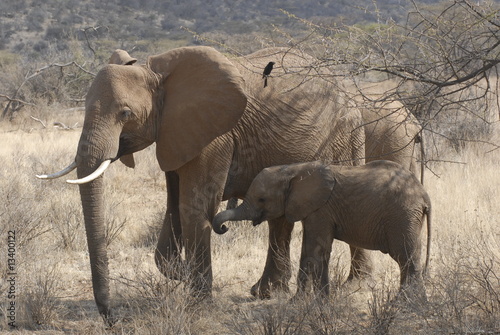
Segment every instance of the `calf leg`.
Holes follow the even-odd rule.
[[[291,235],[294,224],[289,222],[283,217],[268,221],[269,227],[269,245],[266,263],[262,276],[257,283],[252,286],[251,290],[251,294],[262,299],[270,298],[272,289],[278,289],[287,292],[289,291],[288,282],[291,276],[290,263],[290,245]]]
[[[329,276],[328,267],[333,239],[333,231],[324,231],[320,233],[315,229],[310,229],[310,224],[304,224],[304,228],[300,266],[298,277],[298,284],[297,295],[302,295],[309,289],[311,278],[315,293],[323,297],[329,296]]]
[[[391,257],[397,262],[400,268],[401,277],[400,279],[401,291],[406,295],[409,300],[413,300],[426,301],[426,296],[422,273],[422,267],[420,263],[421,255],[421,242],[416,242],[414,243],[406,243],[395,252],[390,252]],[[402,237],[407,241],[410,240],[406,237]]]

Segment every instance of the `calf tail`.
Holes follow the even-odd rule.
[[[423,271],[423,275],[424,279],[427,276],[430,258],[431,238],[431,206],[429,205],[427,206],[426,206],[424,210],[424,214],[426,215],[427,221],[427,242],[426,259]]]

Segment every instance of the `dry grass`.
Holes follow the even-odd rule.
[[[93,301],[85,237],[77,188],[61,180],[39,181],[33,175],[53,171],[67,165],[73,158],[80,131],[60,131],[26,118],[14,125],[4,125],[0,132],[0,156],[4,162],[0,169],[0,239],[5,242],[8,230],[15,230],[17,239],[17,323],[21,333],[57,334],[61,333],[95,334],[103,333],[144,334],[483,334],[498,334],[500,330],[500,211],[498,204],[500,178],[498,174],[500,150],[485,154],[485,148],[470,145],[458,154],[445,148],[440,152],[443,159],[463,162],[467,164],[435,163],[431,166],[436,175],[428,174],[426,185],[433,201],[433,239],[430,278],[426,281],[429,303],[402,305],[393,299],[397,292],[399,273],[395,263],[383,254],[373,252],[377,271],[371,283],[357,283],[334,290],[328,302],[307,301],[289,304],[290,295],[283,294],[268,301],[253,300],[248,290],[260,276],[267,252],[266,227],[234,226],[227,235],[213,237],[214,301],[201,303],[190,298],[183,284],[164,279],[155,268],[153,258],[155,235],[165,209],[166,196],[163,174],[156,165],[153,147],[137,154],[137,169],[131,170],[115,163],[107,173],[108,220],[113,232],[109,247],[113,294],[117,313],[123,319],[112,331],[106,330]],[[331,279],[335,287],[345,278],[348,271],[348,248],[336,241],[331,263]],[[0,314],[5,316],[7,305],[7,254],[2,242],[0,254]],[[300,248],[300,231],[298,223],[292,245],[293,274],[296,275]],[[46,124],[56,121],[72,124],[82,121],[80,115],[74,113],[58,120],[44,120]],[[8,330],[6,318],[2,316],[0,330]],[[291,279],[291,291],[295,291],[295,278]]]

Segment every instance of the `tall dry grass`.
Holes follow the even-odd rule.
[[[137,153],[137,169],[131,170],[116,162],[106,173],[107,213],[110,233],[109,246],[112,293],[117,314],[122,320],[112,332],[128,334],[450,334],[494,334],[500,332],[500,209],[498,205],[500,178],[498,174],[500,150],[484,153],[489,149],[476,144],[464,146],[459,152],[449,147],[441,147],[440,158],[457,163],[436,162],[431,164],[432,173],[427,173],[426,185],[433,202],[433,234],[430,273],[426,286],[429,300],[427,304],[402,305],[393,299],[397,292],[399,277],[398,267],[388,256],[373,252],[376,269],[373,281],[341,286],[349,270],[347,246],[335,241],[331,264],[331,282],[337,288],[326,303],[311,299],[292,304],[288,302],[294,290],[300,249],[300,224],[296,224],[292,244],[292,268],[291,292],[265,301],[250,298],[249,289],[261,275],[267,251],[267,229],[262,226],[255,228],[248,224],[237,224],[224,236],[213,235],[214,296],[212,301],[200,302],[191,298],[184,284],[164,279],[155,268],[153,257],[156,235],[166,207],[165,182],[155,160],[154,147]],[[5,241],[9,230],[16,230],[17,243],[16,322],[21,333],[57,334],[62,333],[94,334],[107,333],[93,301],[85,236],[77,187],[61,180],[43,181],[34,178],[35,174],[57,170],[67,165],[74,157],[80,130],[60,131],[27,118],[16,125],[3,125],[0,131],[0,155],[3,163],[0,167],[0,240]],[[9,330],[6,318],[7,252],[2,241],[0,253],[0,331]],[[46,125],[56,121],[72,124],[82,121],[82,114],[44,114]]]

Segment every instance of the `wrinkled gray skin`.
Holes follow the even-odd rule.
[[[150,57],[145,65],[131,65],[135,60],[123,52],[97,73],[87,95],[85,120],[75,160],[79,179],[88,176],[105,160],[120,160],[128,166],[134,167],[133,153],[155,143],[158,162],[167,179],[167,211],[155,253],[155,261],[160,271],[167,277],[179,279],[182,274],[181,252],[183,248],[190,273],[189,282],[196,296],[211,295],[212,277],[210,240],[212,231],[211,222],[221,201],[233,197],[243,198],[254,177],[264,168],[275,165],[314,160],[337,161],[347,165],[363,163],[364,137],[360,112],[352,107],[333,84],[322,80],[317,72],[308,77],[309,65],[314,59],[300,51],[273,48],[259,51],[251,55],[230,60],[210,47],[185,47],[171,50],[163,54]],[[105,239],[104,194],[104,177],[99,178],[79,186],[87,236],[95,301],[101,314],[108,323],[112,324],[108,261]],[[269,296],[272,287],[287,290],[290,276],[289,259],[289,244],[293,223],[283,218],[269,220],[269,251],[263,275],[253,289],[254,294],[264,297]],[[271,61],[276,62],[267,87],[263,89],[262,70]]]
[[[376,101],[377,97],[373,96],[374,102],[365,102],[359,105],[363,117],[365,134],[365,159],[366,163],[377,160],[388,160],[398,163],[416,175],[420,175],[420,180],[423,185],[424,181],[424,172],[422,163],[420,171],[417,170],[417,157],[420,155],[423,160],[423,147],[421,134],[422,128],[414,115],[405,108],[403,104],[398,101]],[[420,143],[420,151],[417,144]]]
[[[303,220],[303,240],[299,274],[297,295],[303,294],[309,286],[311,277],[314,290],[328,296],[329,290],[328,266],[333,239],[338,239],[358,248],[377,250],[387,253],[398,263],[401,273],[401,287],[411,284],[425,297],[420,260],[421,254],[421,235],[424,217],[427,214],[427,258],[425,268],[427,268],[430,248],[430,215],[431,205],[429,197],[425,190],[414,175],[394,162],[386,161],[375,161],[362,166],[353,167],[330,165],[324,165],[318,162],[312,162],[270,167],[258,174],[250,186],[242,204],[236,208],[224,211],[216,215],[212,224],[215,232],[222,234],[229,229],[223,224],[228,221],[251,220],[255,226],[263,221],[283,217],[290,222]]]
[[[421,143],[421,133],[422,129],[416,117],[404,107],[404,105],[397,101],[377,101],[378,96],[372,96],[374,102],[359,102],[355,103],[356,107],[360,110],[363,120],[363,127],[365,135],[365,153],[364,155],[366,163],[377,160],[388,160],[398,163],[418,176],[418,165],[417,160],[419,150],[422,157],[423,148],[422,143],[418,151],[418,143]],[[236,207],[238,203],[238,198],[230,198],[228,202],[226,209],[231,209]],[[420,178],[422,185],[424,180],[423,169],[420,170]]]
[[[423,143],[421,143],[421,133],[422,129],[417,119],[399,101],[377,101],[381,96],[375,95],[369,95],[367,101],[362,100],[354,102],[354,106],[358,107],[361,111],[363,122],[363,128],[365,135],[365,150],[364,155],[366,163],[377,160],[389,160],[400,164],[403,168],[407,169],[418,176],[417,165],[417,158],[420,154],[421,159],[424,155],[423,148]],[[360,249],[352,248],[353,262],[349,275],[349,280],[358,277],[365,277],[370,275],[372,270],[371,260],[369,253]],[[226,209],[234,209],[238,204],[238,198],[232,198],[228,200]],[[421,162],[420,178],[422,185],[424,180],[424,166]],[[252,295],[258,295],[258,282],[252,289]],[[420,143],[420,151],[418,148],[418,143]]]

